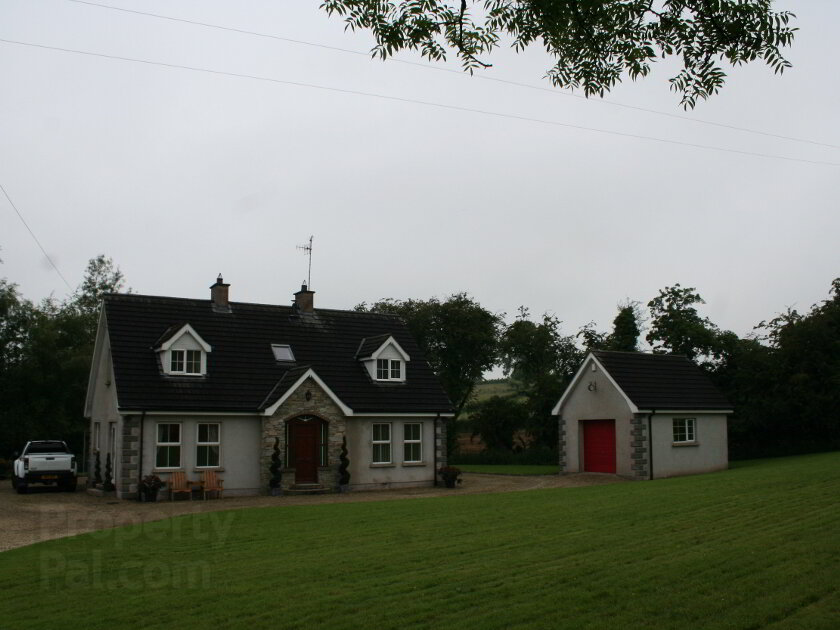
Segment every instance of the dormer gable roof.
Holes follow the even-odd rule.
[[[201,347],[206,352],[211,352],[212,348],[195,330],[189,323],[171,325],[157,341],[153,346],[155,351],[164,351],[169,350],[182,336],[189,334]]]
[[[411,361],[410,357],[390,333],[386,333],[372,337],[363,338],[356,353],[356,357],[360,360],[369,360],[378,358],[384,349],[390,346],[394,348],[405,362]]]

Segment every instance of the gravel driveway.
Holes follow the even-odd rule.
[[[432,487],[353,492],[346,494],[271,497],[267,496],[237,497],[218,500],[147,503],[90,496],[81,485],[75,493],[60,492],[51,487],[32,487],[27,495],[18,495],[6,479],[0,486],[0,551],[75,534],[158,520],[185,514],[255,507],[268,507],[392,500],[470,494],[510,492],[549,488],[576,487],[618,482],[622,480],[612,475],[590,474],[531,476],[518,476],[464,473],[462,484],[456,489]]]

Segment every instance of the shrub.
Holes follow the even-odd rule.
[[[339,477],[339,485],[344,486],[349,485],[351,475],[348,470],[350,461],[349,463],[346,436],[342,439],[342,446],[340,454]]]
[[[552,465],[558,463],[558,454],[556,450],[547,448],[543,446],[534,446],[519,452],[515,452],[500,450],[486,450],[479,453],[456,453],[450,459],[450,463],[454,464],[485,465]]]
[[[282,465],[279,446],[279,438],[276,436],[271,459],[272,462],[269,468],[271,474],[271,478],[269,482],[270,488],[275,489],[281,487],[281,471]]]

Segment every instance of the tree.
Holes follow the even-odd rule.
[[[651,326],[646,338],[655,352],[668,352],[686,355],[689,359],[718,355],[720,348],[720,333],[715,325],[707,318],[703,318],[698,314],[695,304],[706,304],[695,289],[690,287],[682,288],[678,282],[672,287],[667,287],[659,291],[659,295],[648,303],[651,314]]]
[[[558,429],[556,420],[551,415],[551,410],[578,368],[583,356],[575,344],[573,336],[563,336],[560,331],[560,321],[552,315],[544,314],[541,322],[530,321],[528,308],[520,307],[520,315],[503,333],[500,344],[500,353],[504,372],[510,375],[518,390],[518,394],[526,398],[528,407],[528,429],[537,444],[554,449],[557,444]]]
[[[442,301],[435,298],[427,300],[405,300],[383,299],[369,306],[365,303],[355,306],[356,310],[395,314],[403,319],[453,403],[455,414],[450,426],[455,422],[472,395],[475,385],[484,373],[496,364],[498,343],[503,323],[501,317],[485,309],[465,293],[456,293]],[[457,437],[456,431],[450,429],[447,433],[448,451],[452,453]]]
[[[474,403],[470,406],[470,423],[473,436],[480,435],[483,443],[490,450],[511,451],[515,450],[514,437],[515,432],[528,426],[529,411],[525,402],[513,397],[504,397],[495,395],[485,400]]]
[[[60,438],[65,440],[74,451],[81,455],[86,424],[82,414],[95,338],[99,303],[103,293],[122,289],[122,274],[109,258],[99,256],[88,262],[84,279],[70,300],[62,303],[50,298],[36,306],[18,296],[16,287],[5,280],[0,280],[0,444],[10,451],[31,439]]]
[[[101,254],[88,262],[83,280],[71,299],[69,306],[74,309],[86,320],[86,324],[90,334],[91,341],[93,341],[98,323],[99,306],[105,294],[121,292],[124,287],[124,277],[119,267],[115,266],[112,259]],[[130,287],[127,292],[131,292]]]
[[[618,313],[613,321],[613,332],[609,334],[597,331],[595,322],[590,322],[581,327],[576,336],[581,339],[586,353],[595,350],[607,350],[633,352],[638,351],[638,338],[641,332],[641,327],[643,319],[638,302],[628,301],[618,306]]]
[[[642,318],[638,302],[628,302],[619,306],[618,313],[613,321],[613,331],[607,341],[607,349],[617,351],[634,352],[638,350],[638,338],[641,333],[641,326]]]
[[[771,0],[549,0],[378,0],[324,0],[321,6],[330,15],[342,16],[350,29],[369,30],[376,41],[372,54],[385,59],[402,50],[418,50],[430,60],[443,60],[452,48],[468,72],[491,65],[481,60],[508,37],[517,53],[532,45],[543,46],[555,63],[546,74],[555,86],[582,89],[586,95],[603,95],[627,74],[634,80],[647,75],[658,58],[677,57],[683,68],[670,81],[672,90],[681,94],[683,107],[694,107],[698,98],[705,99],[720,90],[725,80],[722,61],[734,66],[762,59],[779,74],[791,65],[779,51],[792,43],[796,29],[790,26],[792,12],[773,12]]]

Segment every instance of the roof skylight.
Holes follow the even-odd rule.
[[[272,344],[271,346],[274,357],[276,361],[287,362],[294,362],[295,358],[290,345]]]

